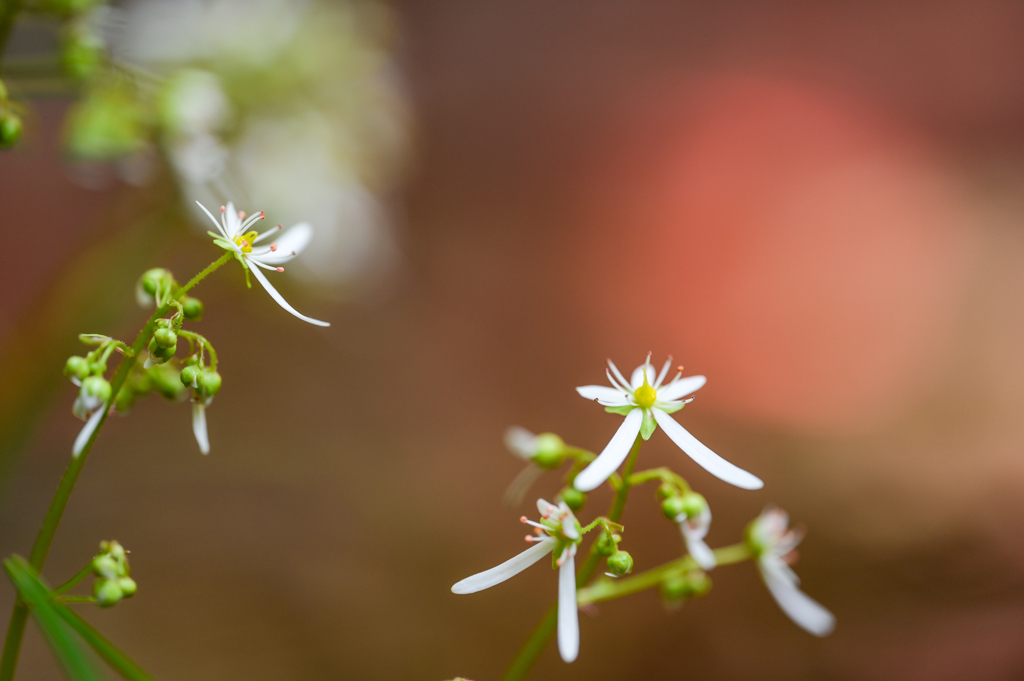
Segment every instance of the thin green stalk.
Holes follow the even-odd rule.
[[[111,384],[111,396],[96,427],[79,455],[72,458],[61,479],[58,488],[45,517],[30,554],[29,564],[36,573],[41,571],[64,511],[82,468],[98,435],[109,416],[110,408],[141,353],[147,346],[158,321],[172,309],[172,305],[166,304],[157,309],[137,336],[131,347],[131,354],[124,357]],[[0,660],[0,681],[12,681],[28,615],[28,606],[18,598],[13,610]],[[176,293],[173,300],[177,301],[207,276],[234,257],[227,252],[198,274]]]
[[[557,604],[550,608],[509,666],[501,681],[520,681],[525,678],[551,640],[555,632],[557,623]],[[643,439],[638,435],[628,455],[622,477],[622,483],[616,486],[616,492],[608,517],[611,522],[618,523],[621,519],[631,486],[630,479],[636,464],[637,456]],[[584,587],[593,576],[602,558],[597,552],[595,542],[586,560],[577,575],[577,589]]]
[[[0,0],[0,56],[1,58],[8,38],[12,29],[17,14],[21,6],[21,0]]]
[[[93,567],[91,560],[82,570],[63,584],[53,589],[50,593],[54,596],[59,596],[67,592],[83,580],[87,576],[93,572]]]
[[[131,681],[153,681],[153,678],[77,614],[68,608],[57,606],[56,613],[89,644],[111,667],[125,678]]]
[[[632,576],[618,579],[601,580],[590,586],[579,590],[578,595],[578,604],[583,605],[610,600],[658,586],[668,576],[690,571],[698,567],[695,561],[689,555]],[[752,557],[745,544],[741,543],[714,550],[717,566],[739,563]]]

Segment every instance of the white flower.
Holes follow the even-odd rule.
[[[711,513],[708,505],[704,503],[699,513],[694,517],[690,517],[685,513],[681,514],[674,519],[679,526],[689,554],[702,569],[709,570],[715,567],[717,562],[713,552],[704,540],[709,530],[711,521]]]
[[[661,385],[672,363],[671,356],[651,385],[650,379],[654,374],[649,353],[645,363],[636,369],[628,383],[609,358],[606,373],[613,387],[591,385],[576,388],[583,398],[594,400],[612,411],[626,415],[625,420],[611,440],[598,457],[576,477],[574,485],[579,491],[588,492],[602,484],[626,458],[638,434],[647,440],[659,424],[671,440],[696,462],[717,477],[731,484],[746,489],[760,489],[764,484],[759,478],[723,459],[700,442],[669,416],[679,410],[689,401],[681,399],[702,387],[706,381],[705,376],[693,376],[682,378],[681,371],[667,384]]]
[[[803,533],[788,529],[788,515],[780,509],[769,506],[748,528],[748,542],[756,556],[760,573],[771,594],[785,614],[800,627],[817,636],[825,636],[834,629],[835,619],[831,612],[799,590],[799,579],[789,565],[795,560],[795,548],[801,540]]]
[[[558,591],[557,641],[560,654],[565,663],[576,660],[579,648],[579,630],[574,559],[581,536],[581,526],[564,501],[557,506],[539,498],[537,505],[542,518],[541,522],[537,523],[522,517],[521,521],[535,527],[535,535],[528,535],[525,539],[535,545],[500,565],[462,580],[452,587],[452,592],[458,594],[474,593],[491,587],[508,579],[534,564],[553,551],[558,555],[556,563],[559,567]]]
[[[245,231],[265,216],[262,211],[247,218],[243,212],[236,212],[232,203],[221,207],[221,221],[217,220],[198,200],[197,203],[216,226],[220,235],[211,233],[216,244],[227,250],[231,250],[247,270],[251,272],[280,306],[295,316],[312,324],[327,327],[329,323],[313,319],[297,312],[270,283],[260,269],[283,272],[282,264],[292,259],[307,246],[312,237],[312,228],[306,223],[297,224],[268,246],[256,246],[256,244],[277,233],[282,227],[278,225],[260,235],[253,231]]]

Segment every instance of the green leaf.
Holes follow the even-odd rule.
[[[636,406],[632,405],[624,405],[622,406],[606,406],[605,411],[609,413],[614,413],[622,415],[627,415],[633,410],[637,408]]]
[[[670,406],[665,407],[661,406],[657,407],[663,411],[668,414],[672,414],[680,411],[686,405],[685,401],[684,403],[680,403]]]
[[[116,671],[123,677],[132,681],[154,681],[154,679],[84,620],[69,608],[57,605],[57,614],[69,625]]]
[[[656,429],[657,425],[650,410],[648,409],[643,410],[643,418],[640,433],[644,441],[648,440]]]
[[[23,600],[31,607],[32,613],[39,627],[53,650],[55,656],[69,678],[73,681],[102,681],[102,677],[86,654],[79,641],[72,634],[57,612],[58,607],[51,598],[49,590],[38,578],[24,559],[18,556],[3,561],[4,568]]]
[[[213,241],[216,245],[226,250],[232,251],[234,250],[229,243],[221,238],[215,238]]]

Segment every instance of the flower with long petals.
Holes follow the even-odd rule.
[[[703,386],[707,379],[703,376],[682,377],[681,369],[671,381],[662,385],[672,363],[670,356],[657,376],[650,362],[650,352],[646,359],[633,373],[628,382],[609,358],[606,372],[612,387],[592,385],[576,388],[579,394],[606,407],[606,411],[625,415],[625,420],[599,456],[575,478],[574,485],[578,491],[588,492],[603,484],[626,458],[638,434],[648,440],[659,424],[674,443],[707,471],[726,482],[745,489],[760,489],[764,484],[759,478],[723,459],[699,441],[669,415],[683,408],[690,400],[683,399]]]
[[[795,549],[803,537],[803,532],[788,529],[788,513],[777,508],[769,507],[749,525],[747,532],[747,543],[757,560],[759,570],[766,585],[778,605],[791,620],[805,630],[817,636],[825,636],[833,630],[836,621],[832,613],[799,589],[799,579],[790,566],[796,559]]]
[[[539,498],[537,505],[541,518],[540,522],[529,521],[524,515],[520,520],[535,527],[535,535],[527,535],[526,540],[534,545],[500,565],[462,580],[452,587],[452,592],[458,594],[475,593],[505,581],[539,561],[548,554],[554,552],[555,562],[559,569],[558,588],[557,638],[560,655],[565,662],[573,662],[579,654],[579,630],[574,559],[583,529],[564,501],[556,505]]]
[[[281,235],[279,239],[264,246],[256,245],[277,234],[282,228],[281,224],[261,234],[247,230],[266,216],[262,211],[246,218],[245,212],[236,212],[233,203],[221,207],[221,220],[217,220],[198,200],[197,203],[216,226],[218,233],[209,232],[218,246],[232,252],[247,272],[251,272],[276,302],[287,311],[297,317],[312,324],[325,327],[331,324],[301,314],[293,308],[273,286],[260,270],[283,272],[281,265],[298,255],[308,244],[312,237],[312,228],[306,223],[297,224]]]
[[[709,570],[715,567],[717,563],[714,553],[704,540],[710,528],[711,514],[708,504],[701,498],[703,502],[697,510],[682,513],[675,518],[675,522],[678,524],[689,554],[702,569]]]

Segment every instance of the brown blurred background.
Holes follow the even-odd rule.
[[[339,303],[286,279],[280,288],[299,310],[334,323],[325,331],[297,322],[229,266],[198,288],[208,317],[197,326],[221,352],[224,388],[208,412],[213,453],[203,458],[191,436],[188,407],[150,398],[103,431],[69,507],[44,575],[57,584],[78,570],[104,538],[127,545],[140,593],[111,611],[84,613],[159,679],[497,679],[555,596],[556,579],[542,565],[474,597],[450,594],[450,585],[521,550],[520,508],[503,509],[500,495],[520,465],[501,445],[502,430],[514,423],[600,450],[619,422],[574,394],[574,386],[602,382],[605,357],[632,369],[650,349],[710,378],[681,421],[708,446],[766,480],[764,490],[744,493],[708,476],[657,432],[641,453],[644,465],[671,464],[707,497],[715,515],[710,544],[731,544],[765,504],[777,503],[810,529],[797,567],[805,590],[835,612],[839,626],[826,640],[812,638],[783,617],[749,563],[715,570],[710,595],[668,613],[651,591],[581,617],[581,659],[566,666],[550,648],[532,679],[1015,679],[1024,677],[1024,423],[1019,415],[1024,390],[1024,6],[1014,1],[912,3],[636,2],[397,3],[401,63],[417,119],[412,171],[394,211],[400,257],[386,285]],[[133,279],[146,268],[164,264],[184,278],[217,255],[195,232],[137,219],[162,189],[81,189],[59,155],[59,125],[66,101],[36,102],[34,128],[24,147],[0,157],[0,203],[5,263],[0,275],[5,410],[26,390],[32,401],[16,419],[31,434],[9,431],[0,518],[0,551],[27,553],[80,425],[69,413],[74,391],[59,374],[79,330],[132,337],[145,317],[132,300]],[[625,544],[642,570],[681,553],[679,533],[659,516],[652,489],[640,488],[625,514]],[[60,675],[39,635],[30,629],[18,678],[47,679]],[[607,492],[593,494],[581,519],[605,512]],[[544,478],[536,491],[553,496],[559,482]]]

